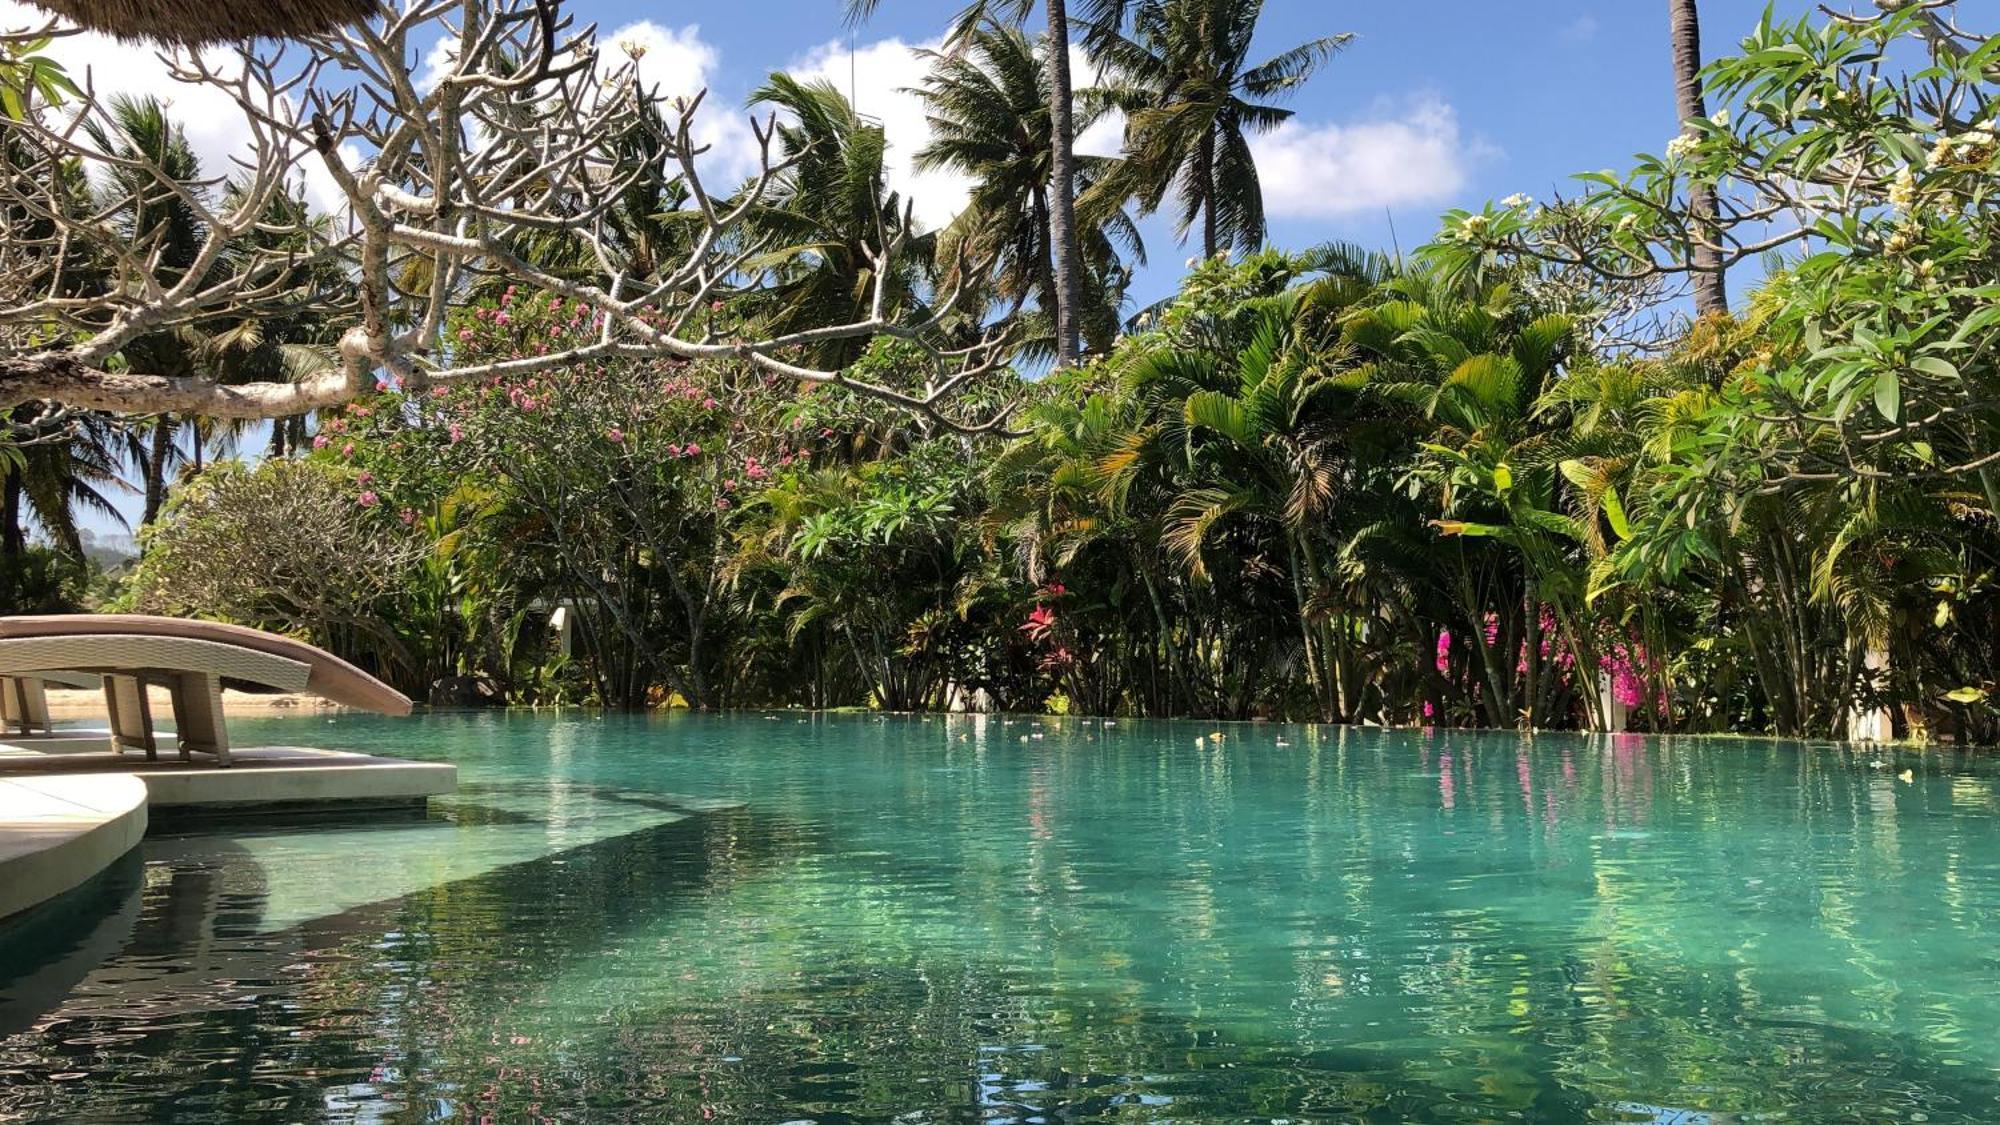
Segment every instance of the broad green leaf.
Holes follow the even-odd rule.
[[[1616,489],[1607,487],[1602,494],[1603,509],[1614,532],[1621,541],[1629,541],[1632,537],[1632,531]]]
[[[1900,421],[1901,392],[1900,381],[1893,371],[1885,371],[1877,376],[1874,388],[1874,403],[1878,411],[1887,420],[1893,423]]]

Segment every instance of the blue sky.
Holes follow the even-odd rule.
[[[1298,122],[1287,144],[1266,147],[1265,175],[1273,242],[1292,247],[1338,237],[1388,249],[1392,216],[1396,238],[1405,249],[1429,237],[1441,210],[1520,192],[1545,198],[1578,170],[1625,166],[1637,150],[1657,151],[1676,130],[1664,3],[1659,0],[1431,0],[1417,3],[1342,3],[1335,0],[1267,0],[1256,58],[1317,36],[1353,31],[1355,41],[1290,102]],[[571,0],[571,9],[613,33],[640,20],[697,40],[713,51],[710,106],[738,106],[767,70],[804,64],[846,82],[846,29],[836,0],[756,0],[734,5],[704,5],[696,14],[617,0]],[[862,109],[884,117],[893,147],[912,151],[923,138],[897,135],[897,125],[912,117],[879,89],[914,83],[919,64],[900,65],[890,48],[934,39],[958,4],[952,0],[883,0],[875,18],[851,33]],[[1171,293],[1187,255],[1163,221],[1146,226],[1150,264],[1133,294],[1141,304]],[[1763,0],[1703,0],[1704,48],[1709,57],[1731,49],[1763,12]],[[1800,15],[1812,5],[1796,1],[1777,4],[1779,15]],[[1963,6],[1970,15],[1997,0],[1974,0]]]
[[[1254,57],[1258,59],[1317,36],[1352,31],[1356,39],[1289,103],[1296,120],[1258,145],[1273,243],[1296,247],[1341,238],[1388,250],[1393,232],[1405,250],[1428,239],[1440,211],[1522,192],[1545,199],[1578,170],[1626,167],[1635,151],[1658,151],[1676,131],[1663,0],[1444,0],[1366,4],[1319,0],[1268,0]],[[905,89],[920,82],[925,66],[911,48],[935,41],[962,0],[883,0],[875,19],[851,30],[843,22],[841,0],[762,0],[666,6],[630,0],[566,0],[578,22],[596,22],[605,40],[644,44],[643,73],[671,93],[708,88],[706,136],[716,145],[710,161],[728,173],[748,170],[747,95],[770,70],[819,73],[853,88],[863,111],[884,120],[895,163],[924,144],[921,110]],[[90,67],[100,89],[170,96],[205,163],[220,167],[241,139],[227,106],[205,106],[201,91],[175,90],[146,50],[86,36],[58,42],[57,53],[74,70]],[[1162,219],[1143,226],[1151,261],[1133,285],[1135,307],[1172,293],[1188,254]],[[1701,0],[1708,57],[1732,50],[1763,12],[1763,0]],[[919,216],[939,225],[955,208],[962,186],[941,175],[918,176],[892,170],[892,184],[916,198]],[[1963,0],[1960,14],[1970,26],[1991,25],[2000,0]],[[1115,151],[1115,125],[1081,139],[1085,150]],[[31,22],[16,0],[0,0],[0,25]],[[1781,17],[1810,11],[1809,0],[1779,0]]]

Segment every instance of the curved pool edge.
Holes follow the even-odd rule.
[[[148,826],[148,791],[146,785],[130,773],[9,778],[0,781],[0,919],[8,919],[79,886],[112,865],[140,842]]]

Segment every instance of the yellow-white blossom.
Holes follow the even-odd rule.
[[[1915,203],[1917,188],[1914,172],[1909,166],[1904,166],[1897,174],[1892,183],[1888,193],[1888,200],[1891,205],[1900,210],[1907,210]]]

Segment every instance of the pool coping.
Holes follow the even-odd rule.
[[[148,827],[148,786],[131,774],[49,774],[0,777],[0,918],[10,917],[76,888],[113,864],[138,844]]]

